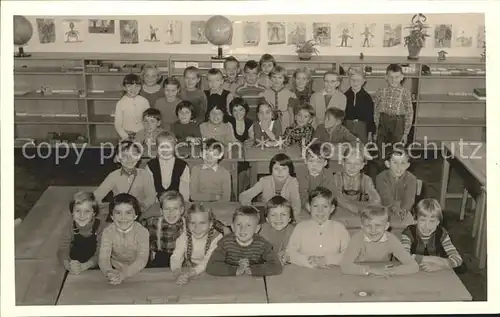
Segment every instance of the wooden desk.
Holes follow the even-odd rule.
[[[183,285],[176,285],[174,277],[169,268],[160,268],[156,269],[146,269],[117,286],[109,285],[106,278],[100,270],[87,271],[79,275],[68,275],[57,305],[119,304],[198,304],[221,303],[267,303],[265,286],[263,278],[249,277],[215,277],[204,274]]]
[[[476,236],[475,251],[476,257],[479,257],[479,268],[484,268],[486,264],[486,172],[486,143],[475,142],[471,142],[472,144],[457,142],[443,142],[443,165],[442,180],[440,198],[440,204],[445,210],[446,198],[455,196],[448,194],[448,185],[451,166],[450,161],[459,163],[472,177],[480,188],[478,196],[476,200],[476,208],[473,229],[473,235]],[[472,184],[464,184],[466,187]]]
[[[430,273],[422,272],[406,276],[395,276],[390,278],[346,275],[342,274],[339,267],[328,269],[315,269],[303,268],[291,265],[285,268],[281,275],[266,277],[268,297],[270,303],[311,302],[351,302],[396,301],[470,301],[472,297],[452,270],[441,271]],[[360,297],[359,292],[366,292],[369,296]]]

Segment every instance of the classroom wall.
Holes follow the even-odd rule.
[[[191,21],[205,21],[211,16],[143,16],[51,17],[27,16],[34,28],[34,34],[25,49],[29,52],[62,52],[143,53],[162,53],[181,54],[185,53],[214,54],[217,49],[211,44],[191,44],[192,39],[197,40],[196,26],[191,30]],[[225,54],[258,54],[269,53],[279,55],[295,55],[294,45],[289,44],[288,34],[296,28],[295,22],[301,22],[305,29],[307,40],[313,37],[314,23],[325,23],[331,27],[331,44],[319,47],[320,55],[358,55],[361,51],[366,56],[408,56],[403,38],[409,31],[403,28],[408,26],[413,14],[359,14],[357,15],[275,15],[251,16],[226,16],[233,21],[234,33],[232,44],[225,49]],[[484,14],[428,14],[426,23],[431,27],[428,31],[429,36],[420,56],[436,56],[437,52],[443,49],[448,52],[448,57],[457,56],[479,56],[483,50],[481,38],[484,38]],[[137,20],[138,43],[121,45],[120,20]],[[115,19],[114,34],[89,34],[89,19]],[[260,22],[260,40],[257,46],[244,46],[244,29],[245,21]],[[41,37],[37,28],[37,19],[53,19],[55,28],[55,38],[53,43],[41,43]],[[402,25],[401,44],[391,47],[383,47],[385,23],[393,26]],[[284,28],[279,31],[286,37],[286,44],[269,44],[268,22],[284,22]],[[445,42],[446,48],[437,46],[434,38],[436,25],[445,24],[451,26],[451,40]],[[167,44],[166,39],[170,21],[177,21],[176,25],[181,27],[177,39],[181,42],[177,44]],[[79,35],[79,42],[65,43],[65,35],[72,20]],[[353,38],[348,40],[349,47],[340,47],[341,27],[349,27]],[[370,26],[371,47],[362,47],[364,36],[365,25]],[[150,25],[158,29],[158,42],[148,42]],[[464,36],[471,39],[469,43],[459,41]]]

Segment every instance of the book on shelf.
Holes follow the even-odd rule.
[[[473,96],[478,100],[486,100],[486,89],[484,88],[475,88],[473,91]]]

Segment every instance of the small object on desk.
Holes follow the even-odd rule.
[[[45,96],[53,95],[52,94],[52,88],[47,85],[42,85],[40,89],[41,94]]]
[[[361,297],[365,297],[368,296],[368,293],[363,291],[362,291],[357,294]]]

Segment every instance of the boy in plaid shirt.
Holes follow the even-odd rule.
[[[390,145],[399,142],[406,144],[412,124],[414,112],[412,106],[411,93],[406,89],[402,85],[404,77],[402,67],[398,64],[390,64],[387,68],[386,73],[386,77],[389,87],[379,89],[376,93],[374,99],[374,118],[376,129],[376,140],[379,151],[384,150],[383,146]]]

